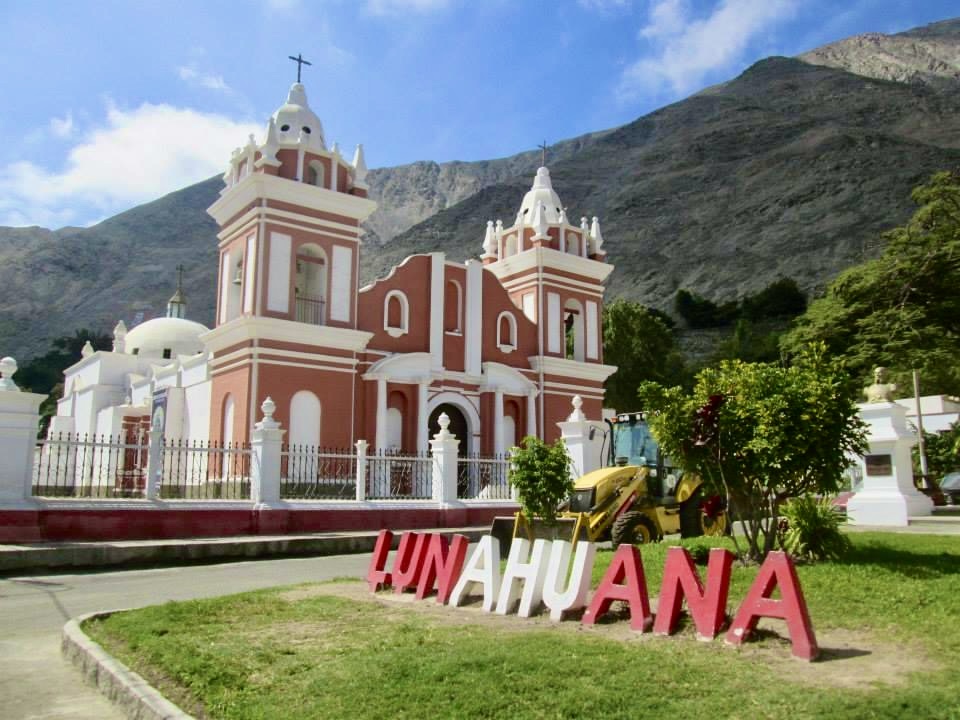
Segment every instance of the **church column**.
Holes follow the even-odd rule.
[[[536,409],[536,389],[532,389],[528,391],[527,400],[527,410],[526,417],[527,423],[526,434],[530,436],[537,436]]]
[[[428,402],[428,394],[429,380],[422,380],[418,383],[417,420],[417,446],[416,448],[418,452],[425,452],[429,450],[428,441],[429,441],[428,414],[427,410]]]
[[[498,455],[504,453],[504,437],[503,426],[504,416],[503,393],[502,389],[496,389],[494,393],[494,453]]]
[[[385,448],[387,429],[386,425],[387,419],[387,380],[380,377],[377,381],[376,431],[376,452],[382,452]]]

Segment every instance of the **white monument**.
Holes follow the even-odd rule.
[[[856,525],[907,526],[911,516],[931,515],[933,506],[932,500],[918,491],[914,485],[911,456],[911,448],[918,441],[914,431],[907,425],[905,408],[891,399],[896,386],[885,382],[885,368],[876,368],[874,384],[865,389],[867,402],[859,405],[860,416],[868,426],[868,450],[860,460],[863,483],[861,488],[847,503],[847,512],[851,522]]]

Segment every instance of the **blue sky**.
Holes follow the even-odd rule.
[[[260,129],[284,98],[297,68],[286,56],[300,52],[314,65],[303,70],[310,104],[322,119],[328,144],[336,139],[347,154],[363,142],[369,167],[388,166],[420,160],[477,160],[506,156],[551,142],[624,123],[733,75],[768,54],[791,55],[862,31],[895,32],[960,14],[956,0],[389,0],[132,1],[64,2],[0,0],[0,99],[0,225],[87,225],[222,171],[231,150]]]

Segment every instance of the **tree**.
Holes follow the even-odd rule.
[[[539,518],[550,524],[555,523],[558,505],[569,496],[573,488],[573,482],[570,475],[570,460],[562,439],[558,439],[552,444],[548,444],[533,436],[526,436],[519,447],[512,451],[508,478],[511,485],[516,488],[523,513],[529,521]]]
[[[770,318],[792,317],[803,314],[807,307],[806,295],[798,288],[796,281],[791,278],[780,278],[756,294],[745,297],[741,304],[740,316],[749,320],[758,320]]]
[[[913,191],[912,198],[919,208],[907,223],[884,234],[886,246],[880,257],[846,270],[829,286],[824,297],[813,302],[782,341],[782,349],[793,354],[813,342],[824,341],[831,352],[844,357],[851,371],[865,380],[876,365],[891,367],[900,386],[909,387],[908,375],[912,368],[920,368],[925,387],[931,392],[957,394],[960,390],[960,299],[955,282],[960,275],[960,172],[939,172]]]
[[[653,381],[663,384],[683,384],[687,377],[682,355],[676,347],[673,332],[659,316],[639,303],[619,299],[604,308],[603,325],[604,361],[619,368],[605,383],[605,400],[608,405],[622,411],[632,411],[639,408],[637,389],[642,381]]]
[[[640,390],[647,407],[656,410],[650,426],[663,451],[688,471],[698,472],[715,491],[725,495],[732,517],[745,525],[748,558],[760,561],[775,547],[781,505],[788,499],[808,493],[835,493],[840,489],[850,453],[860,453],[866,440],[855,403],[859,390],[836,360],[828,360],[822,345],[805,350],[790,367],[730,360],[699,372],[693,393],[648,383]]]

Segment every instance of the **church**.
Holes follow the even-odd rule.
[[[125,436],[153,425],[168,438],[229,443],[248,443],[265,398],[272,398],[287,444],[344,449],[365,438],[375,451],[425,452],[444,412],[464,454],[504,453],[528,434],[553,441],[577,394],[587,417],[601,417],[604,380],[617,369],[603,364],[601,320],[605,282],[613,268],[606,260],[598,218],[571,222],[544,166],[539,168],[509,227],[499,220],[477,228],[478,257],[457,263],[440,251],[410,256],[383,277],[361,288],[362,222],[373,212],[362,145],[348,162],[335,143],[328,148],[320,118],[310,109],[304,85],[297,81],[270,120],[260,141],[252,137],[231,155],[220,196],[207,211],[218,223],[219,268],[214,329],[186,319],[186,298],[179,284],[164,316],[127,329],[122,320],[115,329],[113,351],[85,350],[80,361],[65,372],[65,390],[50,432]]]

